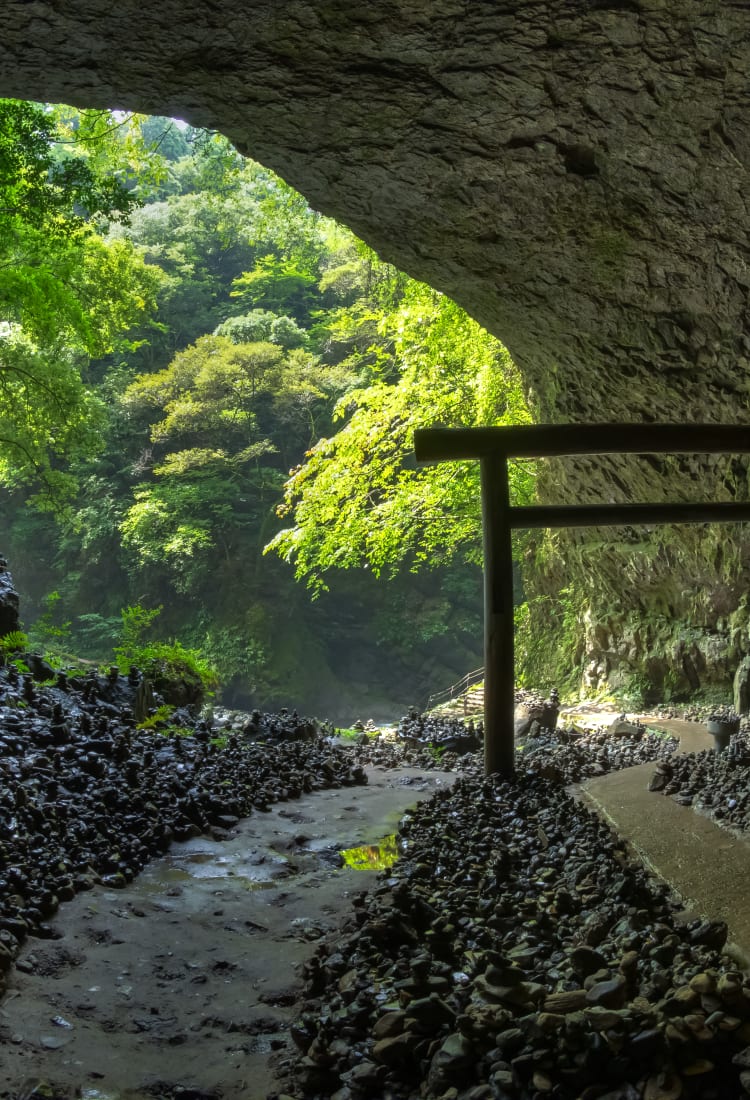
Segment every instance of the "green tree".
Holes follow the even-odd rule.
[[[16,100],[0,100],[0,205],[4,247],[20,225],[44,230],[51,239],[69,236],[97,214],[112,220],[126,220],[138,200],[116,174],[99,171],[90,154],[92,145],[83,134],[78,141],[71,136],[71,127],[60,122],[60,113],[35,104]],[[61,153],[61,142],[76,147]]]
[[[57,113],[20,101],[0,101],[0,314],[0,481],[8,487],[25,480],[42,482],[46,500],[58,499],[71,480],[59,466],[63,457],[75,458],[99,445],[102,408],[82,379],[89,357],[107,354],[123,342],[125,332],[152,306],[159,273],[148,268],[128,241],[106,242],[97,231],[102,219],[127,220],[136,201],[117,174],[107,174],[82,137],[79,153],[59,147],[67,139]]]
[[[526,422],[529,418],[517,373],[505,349],[466,315],[455,303],[422,284],[411,283],[397,310],[382,317],[381,336],[392,348],[400,376],[396,382],[379,381],[342,397],[336,415],[347,423],[335,436],[319,440],[289,479],[280,515],[292,517],[294,525],[279,532],[266,547],[295,564],[297,578],[305,578],[316,591],[326,587],[326,577],[332,569],[363,568],[393,574],[405,564],[413,569],[443,565],[458,557],[473,563],[480,561],[481,547],[478,471],[475,463],[454,463],[415,469],[412,454],[414,428],[435,425],[464,426]],[[517,500],[526,501],[532,492],[531,476],[523,466],[512,466],[512,490]]]
[[[277,448],[259,430],[256,409],[262,394],[272,393],[280,374],[283,350],[270,343],[235,344],[222,336],[205,336],[177,356],[166,370],[138,378],[123,394],[123,406],[134,415],[148,414],[154,457],[151,482],[140,485],[120,527],[124,545],[140,563],[161,566],[179,590],[186,591],[199,582],[216,551],[226,559],[237,549],[238,532],[250,523],[257,525],[278,493],[282,475],[268,461]]]
[[[317,298],[318,272],[306,270],[294,259],[279,258],[269,254],[259,258],[253,270],[244,273],[235,280],[232,296],[257,309],[266,309],[275,313],[288,312],[302,325],[309,321],[310,311]]]

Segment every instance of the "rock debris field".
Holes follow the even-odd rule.
[[[476,1100],[732,1098],[750,1095],[750,982],[722,952],[728,929],[720,922],[684,917],[679,900],[635,861],[615,834],[565,788],[584,779],[650,760],[657,762],[654,796],[691,800],[734,829],[746,828],[750,757],[746,734],[739,733],[727,753],[674,756],[675,741],[626,722],[614,731],[543,730],[519,744],[514,781],[483,778],[478,752],[458,752],[482,733],[459,722],[410,716],[395,733],[343,742],[327,728],[294,715],[250,716],[213,729],[178,712],[160,729],[137,729],[131,706],[134,680],[94,675],[41,687],[11,667],[0,670],[0,971],[5,999],[0,1005],[0,1095],[5,1100],[149,1100],[260,1100],[264,1097],[329,1100]],[[384,872],[347,873],[344,837],[372,845],[372,827],[392,832],[399,817],[396,862]]]

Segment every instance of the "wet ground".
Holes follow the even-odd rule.
[[[19,956],[9,995],[0,1005],[0,1099],[17,1100],[46,1096],[60,1100],[262,1100],[274,1087],[270,1063],[283,1063],[293,1052],[289,1029],[298,1012],[302,963],[310,957],[319,938],[339,928],[351,911],[352,896],[374,885],[377,872],[397,857],[392,833],[406,808],[456,779],[455,775],[428,770],[369,767],[369,785],[320,791],[278,804],[241,822],[227,841],[201,837],[173,846],[167,858],[151,863],[135,882],[123,890],[97,888],[62,906],[53,922],[54,938],[31,939]],[[649,864],[673,884],[701,915],[729,920],[731,939],[743,946],[744,936],[735,919],[746,909],[744,888],[750,863],[744,862],[739,876],[729,836],[685,807],[646,791],[653,765],[643,765],[586,783],[588,796]],[[683,751],[707,747],[704,726],[657,718],[655,725],[680,737]],[[696,860],[697,820],[713,829],[702,870]],[[602,712],[599,721],[608,724],[614,715]]]
[[[392,771],[370,767],[368,786],[315,792],[242,821],[225,842],[200,837],[176,846],[123,891],[97,887],[61,907],[53,925],[57,939],[31,939],[19,957],[10,992],[0,1007],[0,1097],[18,1100],[49,1083],[55,1097],[82,1097],[86,1100],[135,1100],[176,1097],[259,1100],[272,1088],[269,1056],[282,1060],[292,1047],[288,1032],[300,988],[299,968],[317,939],[340,924],[354,894],[373,885],[377,871],[396,857],[392,837],[381,847],[378,840],[392,833],[407,807],[455,780],[455,775],[411,768]]]

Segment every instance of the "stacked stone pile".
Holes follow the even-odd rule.
[[[39,687],[11,667],[0,670],[0,994],[17,949],[27,935],[53,936],[48,922],[61,902],[99,882],[115,888],[129,882],[150,858],[165,851],[173,839],[181,840],[206,832],[219,839],[243,816],[314,789],[367,782],[366,774],[350,754],[321,737],[259,745],[231,735],[220,745],[201,723],[192,731],[173,727],[166,733],[137,728],[131,707],[107,701],[134,695],[134,684],[112,672],[108,677],[90,676],[83,682],[59,677],[57,687]]]
[[[515,691],[515,709],[514,736],[519,739],[530,735],[534,736],[544,729],[556,730],[560,711],[559,696],[556,689],[552,689],[549,698],[545,699],[539,692],[525,689]]]
[[[290,711],[284,707],[277,713],[262,712],[256,709],[249,713],[225,710],[224,708],[215,708],[211,724],[213,731],[222,732],[238,733],[253,741],[283,741],[310,740],[321,734],[330,734],[334,729],[327,723],[320,723],[316,719],[300,716],[296,710]]]
[[[566,785],[655,760],[670,761],[679,742],[675,738],[648,731],[641,727],[619,735],[606,729],[584,731],[573,728],[556,731],[542,729],[524,744],[517,766],[536,772],[544,777]]]
[[[608,730],[585,730],[574,728],[552,730],[536,725],[534,734],[516,745],[516,768],[531,771],[565,785],[627,767],[652,761],[669,759],[678,745],[677,739],[621,722],[623,732],[615,733]],[[483,735],[482,726],[467,725],[455,719],[422,716],[402,719],[394,737],[361,737],[354,748],[359,762],[384,767],[414,766],[457,771],[478,776],[483,772],[482,751],[458,752],[453,746],[469,743]],[[415,730],[424,736],[413,736]]]
[[[614,833],[557,785],[535,776],[521,775],[514,783],[466,778],[417,808],[403,821],[398,839],[403,856],[374,892],[356,897],[351,918],[334,942],[321,945],[307,968],[307,1002],[292,1035],[302,1054],[286,1067],[294,1095],[317,1100],[540,1100],[544,1097],[619,1100],[686,1098],[726,1100],[750,1093],[750,982],[720,957],[727,926],[698,920],[684,925],[675,920],[676,901],[629,857]]]
[[[420,714],[412,712],[400,720],[397,730],[397,738],[410,748],[430,748],[459,755],[479,750],[483,743],[483,722],[479,721],[476,725],[473,720],[466,722],[450,717],[439,717],[429,714]]]
[[[711,750],[677,756],[659,763],[649,789],[672,797],[681,804],[691,806],[707,814],[720,824],[745,833],[750,827],[750,733],[740,732],[732,737],[729,748],[722,753]]]

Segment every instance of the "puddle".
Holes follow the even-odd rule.
[[[378,844],[366,845],[340,850],[340,854],[344,866],[357,870],[385,870],[390,868],[399,857],[396,833],[392,833],[382,839]]]
[[[209,881],[223,880],[235,883],[237,887],[247,889],[260,889],[270,887],[289,875],[289,862],[284,856],[255,851],[230,852],[195,846],[188,848],[186,844],[182,849],[177,848],[166,858],[150,865],[140,874],[136,888],[151,894],[163,892],[175,887],[183,887],[196,880]]]
[[[175,885],[181,885],[191,879],[190,873],[177,867],[168,866],[154,869],[153,865],[139,875],[135,888],[148,893],[158,892]]]

